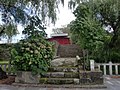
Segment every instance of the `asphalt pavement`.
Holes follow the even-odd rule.
[[[85,89],[81,88],[50,88],[36,87],[26,87],[14,86],[10,85],[12,86],[8,85],[0,85],[0,90],[120,90],[120,78],[111,78],[110,76],[106,76],[105,79],[105,86],[107,86],[107,88],[103,88],[99,89],[98,87],[98,89],[94,88],[90,89],[84,88]]]

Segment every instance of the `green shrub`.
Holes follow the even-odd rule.
[[[39,37],[33,36],[30,38],[23,40],[22,39],[19,43],[15,44],[14,48],[11,51],[12,58],[12,62],[11,62],[14,66],[15,70],[24,71],[31,71],[35,74],[40,73],[38,74],[42,74],[47,71],[50,65],[50,61],[52,60],[53,56],[53,47],[52,49],[53,45],[51,43],[46,41],[43,37],[39,35]]]

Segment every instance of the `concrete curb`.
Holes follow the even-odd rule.
[[[44,84],[23,84],[17,83],[13,83],[12,86],[26,87],[34,87],[47,88],[83,88],[87,89],[85,88],[90,89],[103,89],[108,87],[104,85],[76,85],[72,84],[66,85],[58,85]]]

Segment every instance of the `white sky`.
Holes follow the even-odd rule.
[[[51,33],[52,33],[52,29],[55,28],[59,28],[68,24],[73,20],[75,19],[74,15],[73,15],[71,10],[69,9],[68,8],[68,3],[67,5],[68,1],[69,0],[65,0],[64,8],[63,5],[59,5],[60,11],[57,16],[58,18],[58,19],[55,25],[51,24],[51,25],[47,27],[46,32],[48,35],[49,38]]]

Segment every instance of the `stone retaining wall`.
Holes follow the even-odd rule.
[[[92,84],[96,85],[94,84],[103,84],[104,82],[102,71],[79,71],[80,84],[87,85]]]
[[[79,46],[79,45],[72,44],[70,45],[59,45],[57,53],[57,56],[62,57],[76,57],[76,55],[79,55],[81,58],[83,56],[82,51],[82,50]]]

